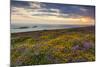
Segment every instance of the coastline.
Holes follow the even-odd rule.
[[[22,32],[15,33],[11,33],[11,35],[20,34],[24,34],[31,33],[29,34],[36,32],[41,33],[42,32],[46,32],[55,31],[59,31],[66,30],[67,31],[68,30],[75,29],[79,30],[80,29],[84,31],[90,30],[91,32],[91,30],[94,31],[95,31],[95,26],[88,26],[84,27],[73,28],[61,29],[48,30],[42,30],[34,31]]]

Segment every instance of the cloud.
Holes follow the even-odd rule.
[[[64,6],[66,5],[64,5],[63,4],[62,9],[61,6],[62,5],[56,5],[52,6],[52,5],[53,4],[49,5],[45,3],[33,2],[20,2],[22,3],[18,2],[14,2],[11,7],[11,15],[12,13],[11,17],[12,23],[16,22],[17,23],[23,22],[38,23],[53,24],[94,24],[94,19],[90,17],[92,16],[87,15],[88,11],[89,12],[87,8],[76,6],[69,6],[63,7]],[[86,18],[87,16],[88,18],[88,19]]]
[[[40,15],[44,16],[48,16],[48,15],[52,16],[56,16],[60,15],[60,10],[58,9],[50,9],[44,8],[41,6],[46,6],[46,5],[36,2],[37,3],[31,2],[29,2],[29,6],[27,7],[23,6],[25,7],[21,7],[15,6],[17,7],[12,6],[12,12],[11,10],[12,14],[16,15],[14,14],[19,15],[25,14],[26,16],[26,13],[30,15],[31,16],[37,15],[40,16]]]
[[[88,10],[84,8],[80,8],[80,9],[82,12],[86,12]]]
[[[37,2],[36,3],[32,2],[29,3],[30,6],[29,7],[33,9],[37,9],[41,8],[41,3]]]

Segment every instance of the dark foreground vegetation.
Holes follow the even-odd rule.
[[[95,59],[95,27],[93,26],[91,26],[89,27],[76,28],[70,29],[53,30],[36,31],[32,32],[16,33],[11,34],[11,64],[12,66],[16,66],[17,64],[17,66],[32,65],[49,64],[64,63],[81,62],[94,61]]]

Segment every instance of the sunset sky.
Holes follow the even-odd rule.
[[[12,1],[11,4],[11,23],[27,23],[42,24],[63,24],[78,25],[93,25],[95,22],[95,7],[93,6],[89,6],[73,5],[64,4],[48,3],[37,2],[21,1]]]

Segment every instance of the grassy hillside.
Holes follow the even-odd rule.
[[[87,27],[77,28],[69,29],[53,30],[36,31],[32,32],[16,33],[11,34],[11,64],[14,65],[30,65],[47,64],[66,63],[79,62],[94,61],[95,59],[95,29],[92,25],[91,27]]]

